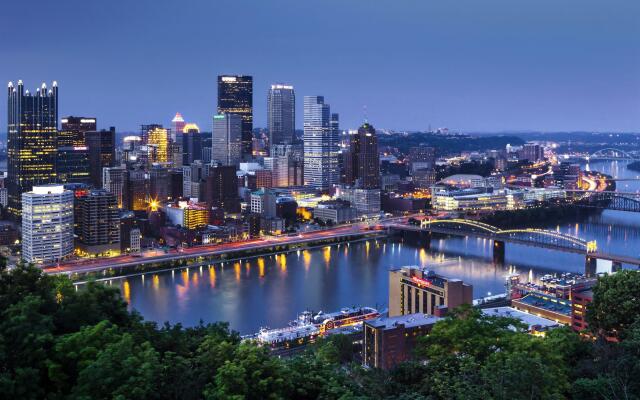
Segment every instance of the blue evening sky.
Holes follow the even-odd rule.
[[[224,72],[254,75],[255,126],[266,126],[266,95],[269,84],[279,81],[294,84],[298,98],[298,128],[302,125],[302,96],[323,94],[334,112],[340,112],[343,128],[355,127],[362,121],[365,104],[368,117],[375,127],[416,130],[442,126],[466,131],[551,130],[583,130],[640,131],[640,1],[634,0],[185,0],[2,0],[0,7],[0,80],[5,81],[23,79],[28,88],[35,88],[43,81],[59,81],[61,115],[97,115],[100,127],[114,125],[121,131],[135,130],[142,123],[168,123],[176,111],[209,131],[216,101],[216,76]],[[6,112],[0,112],[0,132],[6,125]],[[6,110],[6,96],[0,97],[0,109]]]

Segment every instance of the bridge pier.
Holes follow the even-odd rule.
[[[503,265],[505,261],[505,242],[503,241],[494,240],[493,245],[493,260],[494,264],[496,264]]]
[[[588,254],[586,257],[585,264],[585,276],[588,277],[594,277],[596,276],[597,266],[597,258],[589,256]]]

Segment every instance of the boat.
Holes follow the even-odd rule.
[[[355,325],[361,323],[366,320],[377,318],[381,315],[376,309],[369,307],[358,307],[356,308],[344,308],[337,312],[329,313],[325,314],[321,311],[312,318],[312,322],[319,328],[322,333],[327,331],[345,326]]]

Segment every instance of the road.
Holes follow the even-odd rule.
[[[177,260],[202,256],[214,256],[242,250],[258,250],[264,248],[268,248],[279,245],[289,245],[366,233],[371,231],[368,223],[357,223],[349,225],[341,226],[330,229],[302,233],[292,236],[285,235],[274,237],[268,237],[237,242],[178,249],[172,249],[167,252],[160,250],[147,251],[138,256],[124,255],[111,258],[89,259],[76,260],[53,266],[45,266],[44,271],[49,274],[65,274],[94,272],[110,268],[117,268],[133,266],[143,263],[151,263]],[[387,219],[385,221],[406,219],[407,217]]]

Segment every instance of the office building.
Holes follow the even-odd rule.
[[[120,254],[120,222],[118,206],[116,196],[112,193],[104,189],[91,190],[87,195],[78,198],[76,221],[78,222],[77,237],[78,250],[81,255],[88,256],[114,256]]]
[[[150,184],[148,174],[142,169],[136,168],[138,169],[132,169],[127,171],[125,198],[126,209],[133,211],[144,211],[148,210],[149,200]]]
[[[267,103],[267,113],[269,136],[269,145],[270,147],[276,144],[289,144],[293,142],[295,134],[295,93],[292,85],[274,84],[269,91]]]
[[[242,121],[241,136],[241,158],[247,160],[252,159],[253,101],[253,81],[252,76],[232,75],[222,75],[218,77],[218,95],[217,114],[232,114],[239,115]]]
[[[414,352],[418,339],[429,334],[436,323],[443,318],[417,313],[398,316],[380,318],[363,322],[363,365],[368,367],[389,370],[401,363],[410,360]]]
[[[210,209],[214,207],[223,209],[226,213],[236,213],[240,211],[240,200],[238,194],[238,178],[236,174],[236,168],[232,166],[217,166],[210,169],[208,177],[206,179],[206,184],[204,197],[207,204]]]
[[[31,191],[22,194],[22,257],[25,261],[38,264],[56,262],[61,261],[73,254],[74,216],[74,195],[72,191],[65,190],[63,185],[50,185],[34,186]]]
[[[337,116],[331,114],[329,105],[324,103],[324,96],[304,96],[304,178],[305,184],[321,190],[326,190],[338,183],[340,174],[338,162],[339,150],[339,131],[337,125]]]
[[[212,139],[212,159],[224,165],[228,165],[237,166],[242,160],[242,151],[243,147],[242,138],[243,121],[240,115],[226,113],[214,116]]]
[[[434,272],[418,266],[407,266],[391,269],[389,273],[389,317],[418,313],[432,315],[438,315],[442,308],[452,309],[464,304],[472,304],[472,297],[473,287],[458,279],[452,279],[439,275]]]
[[[83,117],[70,116],[61,118],[61,129],[58,134],[57,143],[58,147],[75,147],[79,146],[81,147],[86,145],[85,138],[86,132],[97,130],[97,120],[93,117]]]
[[[380,175],[378,145],[377,135],[374,127],[366,122],[354,133],[349,135],[349,148],[346,154],[345,165],[346,176],[345,181],[349,185],[365,189],[376,189],[380,188]]]
[[[278,156],[276,157],[264,157],[264,163],[265,169],[271,172],[272,182],[273,187],[287,187],[289,184],[289,157],[285,156]]]
[[[203,160],[202,153],[202,137],[198,126],[194,124],[189,124],[185,126],[183,131],[177,134],[181,137],[182,151],[182,165],[189,165],[196,160]]]
[[[125,196],[125,191],[127,174],[125,167],[108,167],[103,169],[103,188],[113,194],[116,199],[117,208],[123,208]]]
[[[143,142],[146,144],[148,152],[148,159],[149,163],[169,163],[170,142],[169,131],[160,125],[142,125],[142,134]]]
[[[170,187],[169,182],[169,171],[168,169],[158,165],[153,165],[149,171],[150,202],[154,203],[163,202],[169,200],[169,191]]]
[[[18,81],[17,87],[10,81],[8,87],[8,122],[7,145],[7,160],[8,174],[7,178],[8,200],[8,211],[14,219],[20,218],[22,194],[31,190],[34,185],[41,185],[53,183],[56,179],[57,134],[58,122],[58,90],[57,83],[53,82],[52,88],[48,90],[45,83],[33,94],[24,89],[23,81]]]
[[[521,160],[526,160],[530,162],[536,162],[544,159],[544,149],[539,144],[531,143],[525,143],[522,148],[518,153],[518,158]]]
[[[179,140],[178,135],[182,133],[186,124],[187,124],[184,119],[181,113],[177,112],[171,122],[172,122],[171,137],[172,141],[175,142]]]
[[[342,200],[338,199],[339,200],[331,200],[318,202],[317,206],[313,210],[313,217],[325,223],[335,225],[355,221],[359,212],[353,207],[351,205],[349,201]]]
[[[115,138],[116,134],[114,126],[108,130],[92,131],[86,132],[85,138],[89,154],[89,166],[91,183],[97,188],[102,187],[102,180],[103,168],[115,166]]]
[[[340,199],[348,201],[355,207],[360,214],[372,214],[380,212],[381,208],[381,189],[366,189],[342,186],[338,186],[336,190],[335,196]]]
[[[419,146],[410,148],[409,155],[409,159],[412,173],[417,170],[424,169],[433,169],[435,166],[436,157],[435,152],[435,148],[428,146]]]

